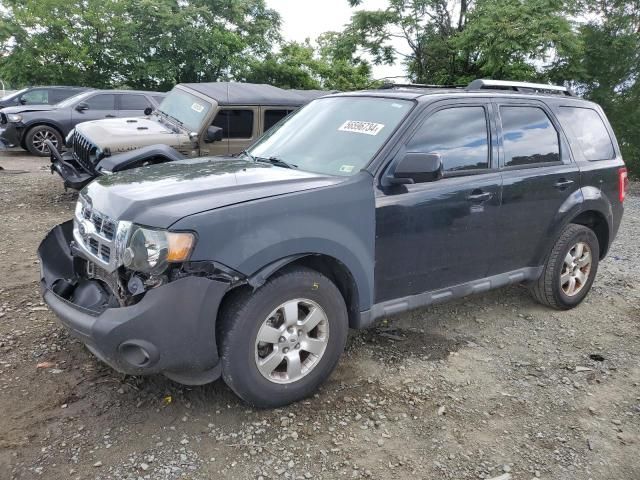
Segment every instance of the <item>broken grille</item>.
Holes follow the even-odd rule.
[[[74,224],[74,236],[79,244],[83,247],[84,251],[92,257],[95,263],[102,266],[110,271],[117,268],[116,261],[116,237],[118,229],[118,223],[100,212],[93,209],[92,205],[80,197],[76,211],[76,218]]]

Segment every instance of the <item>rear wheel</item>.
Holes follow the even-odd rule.
[[[244,400],[257,407],[270,408],[282,406],[302,399],[313,393],[328,377],[334,369],[345,346],[348,328],[347,310],[341,293],[331,281],[316,271],[304,268],[296,268],[273,278],[256,291],[235,294],[223,309],[221,317],[221,351],[224,381]]]
[[[27,132],[25,139],[25,146],[30,153],[39,156],[48,156],[50,153],[49,149],[45,143],[45,140],[49,140],[53,144],[56,149],[60,149],[63,140],[61,135],[55,128],[44,125],[40,125],[32,128]]]
[[[593,283],[597,271],[599,260],[599,244],[595,233],[590,229],[582,225],[570,224],[563,231],[550,253],[541,276],[531,287],[534,298],[541,303],[556,309],[570,309],[582,302],[588,293]]]

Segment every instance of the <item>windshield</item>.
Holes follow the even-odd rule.
[[[210,103],[203,100],[198,97],[178,88],[174,88],[164,99],[157,110],[176,120],[188,130],[198,132],[201,128],[202,123],[204,119],[208,114],[212,107]]]
[[[28,88],[24,88],[24,89],[6,95],[1,98],[0,99],[0,100],[4,101],[6,100],[10,100],[15,98],[28,90]]]
[[[67,107],[71,106],[87,97],[91,94],[95,92],[92,91],[88,91],[86,92],[80,93],[70,97],[54,105],[57,107]]]
[[[344,176],[353,175],[366,166],[391,135],[413,106],[413,102],[394,99],[366,97],[345,97],[322,98],[312,102],[264,135],[248,153],[256,159],[278,160],[299,169],[331,175]]]

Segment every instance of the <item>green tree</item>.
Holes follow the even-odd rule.
[[[248,57],[265,54],[279,38],[279,15],[265,6],[265,0],[5,0],[0,27],[0,76],[16,84],[41,83],[61,83],[103,87],[126,86],[135,88],[168,89],[178,82],[214,81],[228,77]]]
[[[583,46],[581,54],[576,56],[569,65],[572,75],[574,89],[583,96],[596,102],[602,106],[611,122],[618,138],[625,160],[634,176],[640,176],[640,81],[640,0],[588,0],[579,2],[580,11],[590,14],[591,20],[582,24],[578,30]]]
[[[459,49],[459,54],[470,59],[474,66],[473,71],[464,78],[464,82],[472,79],[468,75],[472,73],[476,76],[516,80],[545,79],[553,68],[561,65],[580,52],[580,43],[573,24],[567,16],[572,10],[571,2],[560,2],[554,0],[479,0],[474,10],[469,14],[465,28],[461,30],[454,42]]]
[[[255,59],[246,64],[244,70],[237,73],[237,77],[244,81],[256,83],[265,83],[287,88],[342,90],[352,90],[365,88],[371,85],[371,67],[368,62],[357,56],[356,47],[344,34],[333,32],[327,32],[317,39],[317,46],[312,45],[308,39],[305,43],[295,42],[288,42],[281,45],[279,51],[267,54],[264,59]]]
[[[541,66],[553,56],[560,60],[580,48],[570,22],[567,18],[568,6],[555,0],[389,0],[387,9],[375,11],[356,11],[347,30],[372,57],[377,64],[403,61],[412,80],[422,83],[445,84],[460,84],[481,76],[497,78],[530,79],[540,77],[545,73]],[[348,0],[351,6],[359,6],[363,0]],[[398,43],[405,48],[397,48]]]
[[[446,0],[389,0],[387,9],[381,10],[359,10],[354,13],[347,29],[348,35],[373,58],[375,64],[393,64],[400,61],[405,65],[410,76],[415,82],[442,84],[455,83],[459,70],[465,67],[460,62],[453,40],[457,32],[464,29],[468,12],[468,0],[457,1],[455,6]],[[352,7],[359,6],[363,0],[348,0]],[[453,12],[459,6],[457,17]]]

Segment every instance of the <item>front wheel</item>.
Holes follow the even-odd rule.
[[[59,150],[63,144],[62,135],[54,128],[44,125],[40,125],[32,128],[27,132],[24,143],[28,151],[33,154],[39,156],[47,156],[50,154],[49,147],[44,143],[47,139],[53,144],[55,148]]]
[[[541,276],[531,287],[532,294],[538,302],[556,309],[565,310],[573,308],[583,301],[591,288],[598,268],[599,260],[599,243],[594,231],[584,226],[570,223],[563,231],[553,248],[548,257]]]
[[[337,287],[327,278],[316,271],[304,268],[296,268],[273,278],[255,292],[241,292],[233,295],[221,313],[221,352],[224,380],[237,395],[250,404],[262,408],[275,408],[300,400],[312,394],[329,376],[337,364],[346,342],[348,327],[347,311],[343,297]]]

